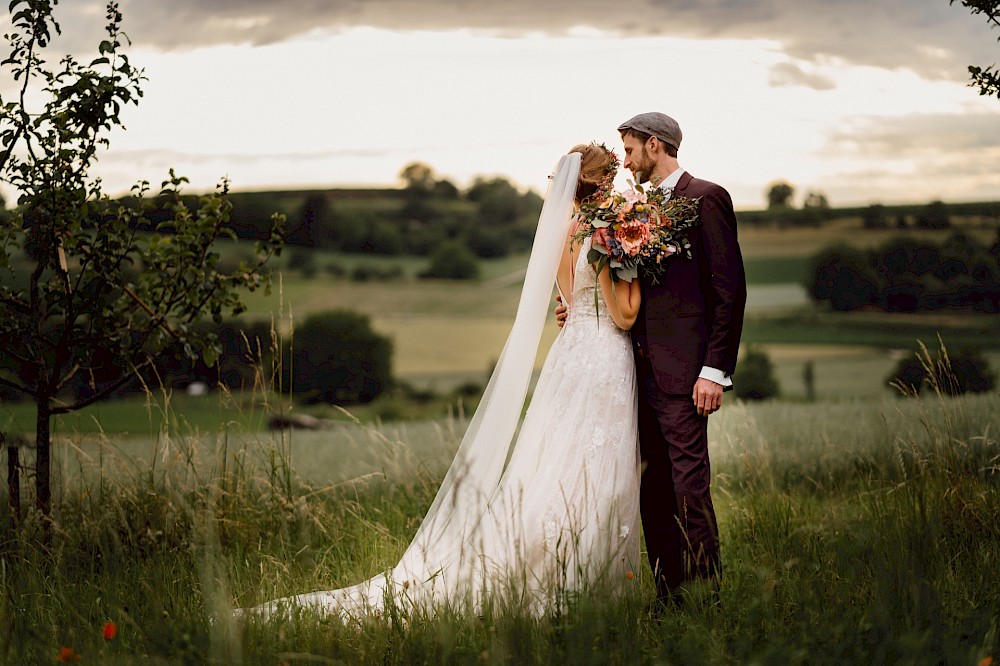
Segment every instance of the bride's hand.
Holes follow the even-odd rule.
[[[561,294],[555,297],[559,304],[554,310],[558,327],[562,328],[565,324],[568,314],[568,307],[563,303]]]

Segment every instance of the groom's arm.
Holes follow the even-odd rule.
[[[742,330],[746,296],[745,273],[737,236],[736,218],[731,198],[727,191],[715,184],[703,197],[700,213],[702,220],[701,230],[704,253],[707,262],[710,299],[712,310],[705,357],[702,363],[706,368],[719,370],[726,378],[734,372]]]

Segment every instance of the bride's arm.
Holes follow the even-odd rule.
[[[576,253],[580,251],[580,247],[572,243],[572,238],[576,229],[575,223],[566,237],[557,273],[557,285],[559,292],[562,297],[563,305],[567,307],[571,305],[573,286],[573,272],[575,268]]]
[[[620,281],[614,282],[611,277],[611,270],[608,266],[600,272],[598,279],[603,297],[615,324],[620,328],[628,331],[634,324],[637,317],[641,300],[641,292],[639,280],[634,278],[631,282]]]

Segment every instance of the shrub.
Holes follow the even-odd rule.
[[[916,353],[901,360],[886,381],[899,390],[901,395],[917,396],[926,385],[935,391],[948,395],[958,395],[970,392],[974,393],[991,391],[995,383],[995,375],[988,362],[978,349],[961,349],[950,355],[942,342],[939,351],[932,353],[923,346]]]
[[[420,278],[463,279],[476,279],[479,274],[479,268],[476,258],[466,246],[455,241],[442,244],[432,255],[429,268],[420,274]]]
[[[773,374],[773,367],[769,357],[766,353],[753,347],[748,347],[739,360],[734,378],[734,390],[737,397],[743,400],[765,400],[776,397],[780,394],[779,385]]]
[[[311,315],[295,331],[294,339],[284,347],[282,369],[284,385],[305,401],[338,404],[366,403],[372,401],[391,385],[391,341],[373,331],[368,317],[351,311],[338,310]]]

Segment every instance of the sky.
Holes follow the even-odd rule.
[[[781,179],[794,185],[798,205],[810,190],[824,193],[832,205],[1000,200],[1000,99],[983,97],[967,85],[968,65],[1000,62],[1000,31],[948,0],[514,0],[488,3],[464,0],[122,0],[131,62],[145,69],[144,99],[123,113],[126,129],[115,131],[95,170],[108,194],[121,194],[139,179],[158,184],[172,167],[191,180],[190,191],[206,191],[227,175],[234,191],[396,185],[404,165],[420,160],[462,188],[478,177],[502,176],[541,193],[559,156],[578,143],[596,141],[620,147],[616,126],[636,113],[658,110],[677,118],[684,133],[679,158],[686,170],[727,187],[738,209],[763,208],[767,187]],[[52,46],[50,59],[65,52],[92,58],[102,35],[103,4],[86,0],[64,0],[55,8],[64,33]],[[14,85],[5,74],[0,90],[6,98]]]

